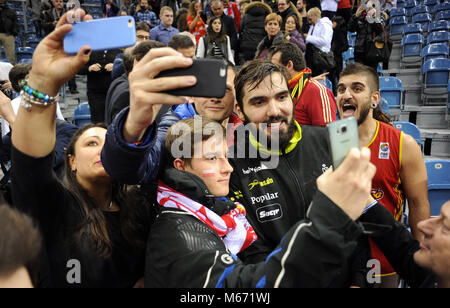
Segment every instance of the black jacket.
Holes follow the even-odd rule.
[[[368,23],[364,15],[357,17],[353,14],[349,22],[348,29],[349,32],[357,32],[354,49],[354,53],[367,53],[367,42],[372,41],[374,37],[381,35],[383,32],[384,20],[380,23]],[[383,13],[379,15],[383,17]]]
[[[2,29],[1,33],[5,33],[8,35],[18,36],[19,26],[17,16],[14,10],[13,10],[9,7],[8,7],[5,2],[5,5],[0,7],[0,21],[2,24]]]
[[[92,93],[93,92],[105,93],[106,94],[108,90],[111,83],[111,72],[106,71],[105,65],[109,63],[114,63],[114,58],[115,60],[117,54],[121,52],[119,49],[91,52],[90,58],[88,62],[77,74],[83,75],[87,75],[87,91]],[[98,63],[102,66],[101,71],[95,72],[89,72],[88,68],[92,65]]]
[[[436,278],[432,272],[416,264],[413,257],[415,253],[421,248],[419,242],[413,238],[410,232],[400,223],[395,220],[390,212],[381,204],[377,204],[360,217],[359,221],[364,223],[366,231],[375,227],[379,231],[370,232],[370,236],[376,243],[400,277],[405,280],[410,287],[417,288],[435,288]],[[377,226],[384,226],[384,228],[377,228]]]
[[[298,221],[305,218],[310,204],[317,190],[316,179],[333,164],[328,149],[328,137],[325,127],[301,126],[301,139],[297,141],[295,147],[286,154],[271,156],[271,161],[256,157],[252,154],[251,150],[256,151],[249,138],[248,133],[243,146],[239,141],[245,138],[238,138],[236,147],[241,151],[245,148],[245,159],[243,153],[236,153],[234,148],[230,149],[229,153],[233,153],[234,157],[229,160],[234,170],[231,176],[230,187],[230,199],[235,200],[243,204],[247,211],[247,216],[259,237],[259,242],[264,244],[251,254],[266,254],[273,250],[287,231]],[[279,159],[277,165],[275,159]]]
[[[307,218],[297,223],[288,231],[280,245],[265,261],[257,264],[246,265],[228,251],[221,238],[205,224],[189,213],[176,209],[162,209],[150,233],[147,248],[145,278],[145,287],[221,287],[225,288],[274,287],[328,287],[340,274],[342,265],[356,246],[355,240],[361,233],[361,229],[343,212],[324,195],[317,192]],[[190,198],[207,206],[220,215],[227,212],[233,204],[213,198],[208,200],[205,194],[210,194],[203,182],[195,175],[170,168],[165,171],[162,177],[165,184]]]
[[[270,7],[266,4],[262,2],[257,1],[251,3],[245,8],[244,15],[242,18],[240,28],[240,52],[249,55],[246,59],[247,60],[253,59],[257,46],[260,42],[267,34],[264,28],[265,19],[268,14],[272,12]]]
[[[130,92],[129,87],[128,75],[129,74],[125,73],[118,77],[111,83],[106,96],[105,105],[105,122],[107,125],[111,124],[114,118],[121,110],[129,105],[129,96]]]

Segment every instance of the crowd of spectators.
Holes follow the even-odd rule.
[[[440,216],[431,219],[426,187],[427,175],[419,146],[412,138],[389,125],[389,117],[381,111],[377,64],[366,59],[367,39],[386,40],[384,27],[389,13],[375,20],[372,3],[360,5],[343,0],[303,1],[275,0],[232,2],[228,0],[194,1],[165,0],[105,1],[102,5],[104,17],[131,15],[136,21],[136,46],[95,52],[85,45],[76,55],[65,55],[61,42],[69,30],[70,13],[62,0],[34,1],[33,23],[43,38],[35,50],[32,63],[16,63],[12,51],[19,26],[14,12],[1,0],[0,40],[10,63],[0,64],[0,74],[5,69],[0,97],[2,129],[0,197],[11,206],[0,205],[0,286],[54,287],[396,287],[402,278],[411,287],[450,287],[450,202],[443,205]],[[228,64],[224,97],[176,97],[166,91],[194,85],[202,76],[155,77],[164,70],[189,67],[195,58],[225,59]],[[92,123],[78,128],[64,119],[58,110],[58,91],[65,83],[74,84],[76,74],[87,75],[87,91]],[[333,169],[325,126],[338,118],[356,117],[361,149],[352,149],[342,164]],[[355,62],[342,68],[342,53],[348,48],[347,31],[356,31]],[[404,200],[408,200],[411,232],[400,222]],[[382,264],[378,274],[369,274],[368,261],[375,258]],[[335,64],[327,67],[317,63],[317,57],[332,57]],[[320,82],[327,74],[334,85],[330,90]],[[268,167],[267,153],[278,160],[277,167]],[[381,6],[386,13],[396,4],[390,1]],[[87,21],[93,17],[80,9],[79,16]],[[182,155],[173,150],[182,140]],[[251,156],[251,148],[259,151],[256,157]]]

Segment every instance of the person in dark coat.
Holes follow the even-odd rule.
[[[239,36],[240,38],[240,52],[239,56],[241,65],[246,61],[253,59],[256,51],[256,48],[259,43],[267,34],[264,27],[265,23],[265,19],[268,14],[272,13],[270,6],[263,2],[255,1],[248,4],[245,8],[241,23]]]
[[[272,46],[286,41],[283,33],[281,30],[281,24],[282,20],[281,16],[280,16],[275,13],[270,13],[272,14],[267,15],[265,21],[265,29],[267,34],[260,42],[257,47],[255,55],[255,59],[265,58],[269,52],[269,51]]]
[[[87,93],[91,116],[91,122],[94,123],[104,122],[105,118],[105,105],[106,95],[111,82],[111,76],[114,60],[119,52],[122,52],[118,49],[110,50],[92,52],[89,62],[80,70],[79,74],[83,75],[87,75]]]

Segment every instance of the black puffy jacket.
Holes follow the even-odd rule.
[[[264,28],[265,23],[265,19],[268,14],[272,12],[271,8],[266,4],[262,2],[257,1],[251,3],[245,8],[244,15],[241,22],[240,31],[240,52],[251,54],[248,59],[252,59],[256,50],[257,46],[260,42],[267,34]]]
[[[2,33],[7,33],[5,34],[10,35],[17,36],[18,34],[19,26],[17,16],[15,12],[15,11],[10,8],[5,4],[5,5],[0,7],[0,21],[3,25],[3,29]]]
[[[355,239],[361,234],[361,229],[326,196],[318,192],[315,197],[307,217],[293,226],[286,234],[283,240],[265,261],[257,264],[246,265],[228,251],[222,240],[212,229],[189,213],[176,209],[163,208],[152,228],[147,245],[145,279],[145,287],[222,287],[226,288],[273,287],[327,287],[340,276],[342,265],[353,251],[356,245]],[[210,194],[201,179],[192,174],[170,168],[163,173],[162,178],[165,184],[192,199],[203,204],[221,215],[227,207],[226,202],[216,199],[206,200],[205,194]]]

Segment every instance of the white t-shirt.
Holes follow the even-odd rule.
[[[4,136],[10,132],[9,123],[4,119],[0,116],[1,128],[2,133],[2,137]],[[11,102],[12,107],[15,114],[17,115],[20,105],[21,100],[21,96],[19,96],[14,99]],[[60,109],[59,103],[57,103],[56,118],[61,120],[65,120]]]

